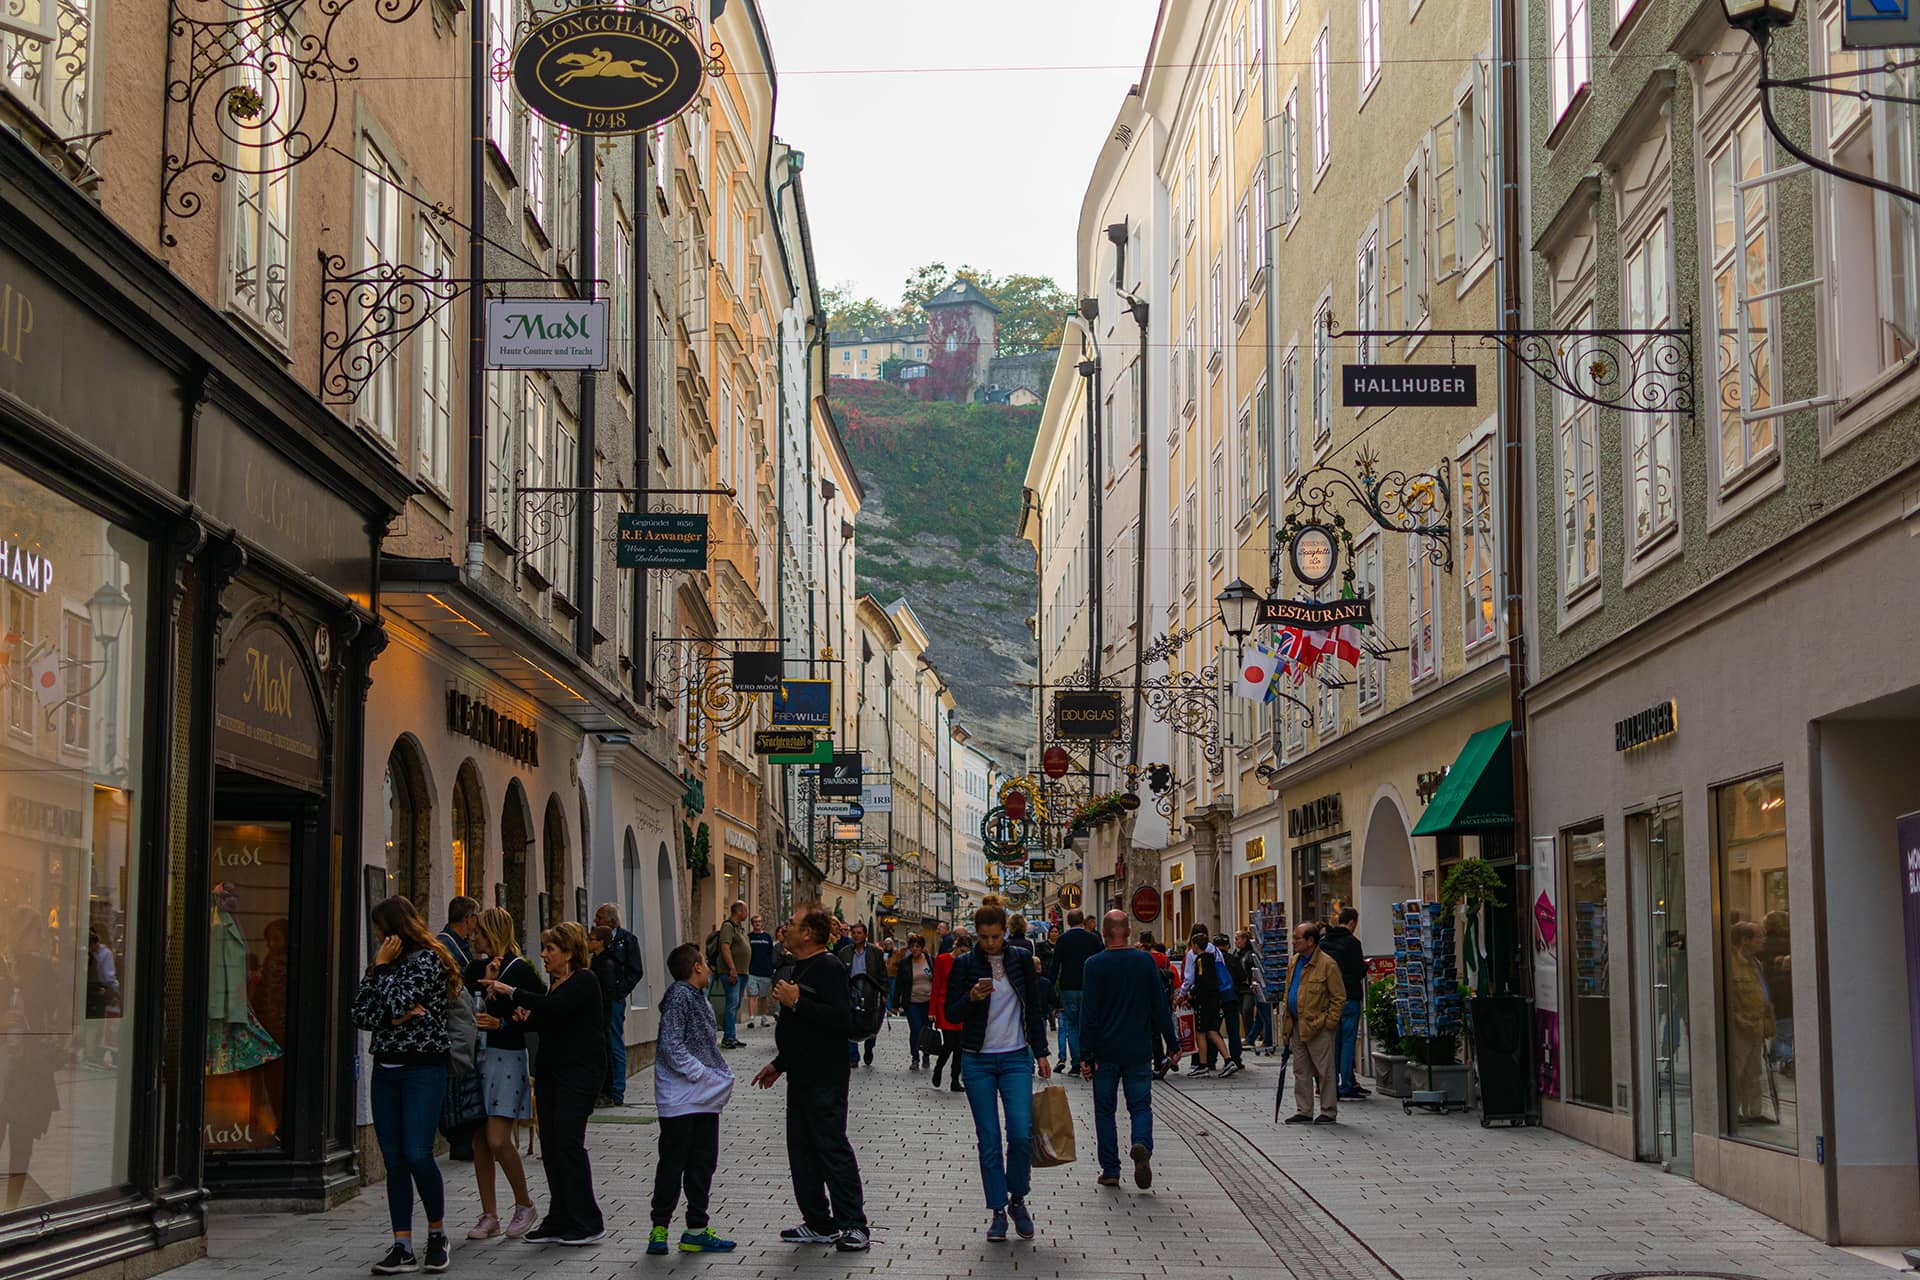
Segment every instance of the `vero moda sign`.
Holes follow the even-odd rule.
[[[608,304],[605,300],[491,299],[487,301],[485,364],[490,369],[547,370],[606,370],[609,364]]]

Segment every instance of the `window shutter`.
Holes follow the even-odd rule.
[[[1407,282],[1401,267],[1405,246],[1403,219],[1404,193],[1396,192],[1380,207],[1378,241],[1382,245],[1376,255],[1376,268],[1378,297],[1371,316],[1358,316],[1362,328],[1390,328],[1395,326],[1397,316],[1402,327],[1409,321]]]
[[[1436,283],[1448,279],[1457,272],[1466,253],[1466,247],[1459,243],[1458,211],[1464,206],[1461,187],[1462,175],[1457,152],[1462,141],[1471,148],[1473,142],[1460,136],[1461,111],[1457,107],[1454,115],[1436,124],[1429,136],[1427,152],[1427,198],[1430,208],[1428,223],[1431,233],[1428,252],[1432,265],[1432,278]]]

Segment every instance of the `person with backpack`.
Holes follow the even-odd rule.
[[[838,955],[848,971],[849,996],[853,1009],[855,1035],[848,1041],[847,1050],[850,1067],[863,1059],[866,1067],[872,1067],[878,1032],[884,1024],[888,995],[888,971],[882,950],[870,942],[864,923],[854,923],[849,930],[849,943]]]
[[[975,949],[964,956],[956,955],[945,994],[947,1017],[963,1025],[962,1044],[967,1056],[962,1076],[976,1130],[981,1178],[991,1218],[986,1237],[989,1242],[1006,1241],[1009,1221],[1022,1239],[1034,1239],[1035,1225],[1027,1203],[1031,1179],[1033,1080],[1051,1077],[1049,1037],[1040,977],[1032,952],[1009,942],[1008,914],[991,895],[974,916]],[[1006,1118],[1003,1148],[1001,1118]]]
[[[608,901],[595,910],[594,925],[611,929],[613,939],[607,944],[606,953],[610,958],[609,973],[614,985],[608,994],[610,1000],[607,1025],[608,1057],[608,1075],[602,1093],[602,1100],[611,1106],[623,1106],[626,1088],[628,1057],[624,1028],[629,998],[645,976],[641,948],[637,938],[622,926],[619,905]]]
[[[533,1118],[532,1093],[525,1029],[513,1020],[511,1000],[490,1001],[477,1022],[485,1037],[477,1058],[485,1112],[485,1130],[474,1142],[474,1170],[482,1208],[480,1219],[466,1235],[469,1240],[485,1240],[504,1232],[497,1211],[495,1168],[504,1173],[514,1196],[514,1207],[504,1235],[519,1240],[536,1224],[538,1218],[514,1136],[515,1123]],[[476,954],[464,977],[469,990],[481,995],[484,982],[493,978],[517,990],[545,992],[545,985],[533,966],[520,954],[514,917],[504,908],[490,907],[479,912],[473,942]]]
[[[1184,959],[1180,999],[1192,1009],[1196,1042],[1195,1062],[1187,1074],[1196,1078],[1214,1074],[1214,1049],[1224,1061],[1218,1072],[1224,1078],[1238,1069],[1231,1060],[1221,1026],[1223,998],[1231,991],[1232,980],[1221,955],[1204,925],[1196,925],[1191,933],[1188,950]]]
[[[351,1006],[351,1020],[357,1028],[370,1032],[372,1118],[387,1172],[386,1187],[392,1237],[390,1251],[372,1268],[375,1274],[394,1274],[422,1269],[423,1261],[412,1250],[412,1205],[416,1188],[428,1220],[429,1236],[424,1254],[424,1270],[445,1272],[451,1258],[444,1220],[444,1184],[434,1156],[434,1135],[447,1082],[451,1047],[447,1006],[465,997],[462,975],[446,946],[428,933],[426,924],[408,899],[394,895],[373,906],[370,921],[380,941],[375,960],[363,976]]]
[[[1229,1049],[1228,1064],[1236,1072],[1245,1069],[1242,1059],[1243,1041],[1243,1023],[1242,1008],[1249,991],[1249,974],[1244,956],[1222,933],[1213,939],[1228,980],[1227,989],[1222,992],[1223,1022]]]

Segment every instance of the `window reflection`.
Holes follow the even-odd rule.
[[[1722,947],[1724,1045],[1728,1132],[1731,1136],[1791,1150],[1797,1147],[1797,1122],[1789,891],[1786,861],[1784,775],[1777,772],[1716,789],[1717,839],[1723,915]]]

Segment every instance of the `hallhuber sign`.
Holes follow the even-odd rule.
[[[1394,365],[1359,364],[1342,366],[1342,405],[1348,407],[1456,407],[1477,405],[1477,369],[1470,365]]]
[[[1261,601],[1257,617],[1258,624],[1290,627],[1300,630],[1327,630],[1344,625],[1360,627],[1370,626],[1373,621],[1370,597],[1350,597],[1326,601],[1271,599]]]
[[[509,299],[489,299],[486,306],[486,335],[485,366],[491,369],[547,370],[564,369],[605,370],[609,367],[608,302],[604,300]]]
[[[617,567],[687,570],[705,570],[708,560],[708,516],[703,513],[667,512],[627,512],[617,516]]]
[[[1122,721],[1121,696],[1116,692],[1057,692],[1054,697],[1054,710],[1058,737],[1062,739],[1108,739],[1120,736]]]
[[[531,111],[556,125],[580,134],[629,135],[643,132],[680,114],[699,97],[706,60],[693,33],[665,15],[638,8],[592,6],[565,10],[534,26],[515,50],[512,62],[514,85]]]

